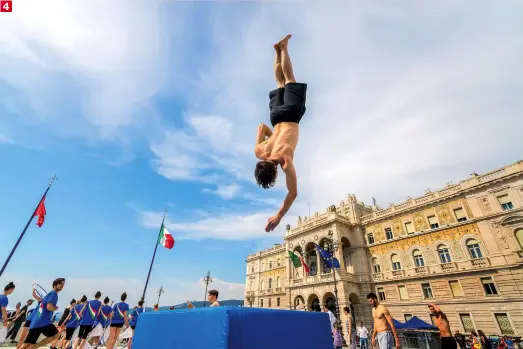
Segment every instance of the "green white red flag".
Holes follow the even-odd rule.
[[[175,241],[173,237],[164,225],[162,223],[162,226],[158,242],[159,243],[164,247],[168,249],[172,249],[175,243]]]

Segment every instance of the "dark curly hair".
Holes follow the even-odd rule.
[[[268,161],[259,161],[256,165],[254,174],[257,182],[259,186],[263,187],[264,189],[268,189],[274,185],[277,177],[277,166],[274,162]]]

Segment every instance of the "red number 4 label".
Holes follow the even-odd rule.
[[[12,12],[12,1],[6,1],[2,0],[1,2],[0,0],[0,12]]]

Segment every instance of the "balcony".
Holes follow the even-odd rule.
[[[443,272],[452,272],[457,271],[457,266],[455,262],[449,262],[447,263],[443,263],[440,265]]]
[[[273,292],[273,290],[269,288],[270,289],[267,289],[266,293],[269,294]]]
[[[380,271],[379,273],[374,273],[373,272],[372,277],[374,281],[379,281],[383,279],[383,275]]]
[[[259,290],[259,294],[265,294],[265,290]]]
[[[282,288],[281,287],[277,287],[275,290],[275,292],[282,292]]]
[[[405,271],[403,270],[393,270],[392,273],[394,278],[400,278],[405,276]]]
[[[333,281],[333,276],[330,272],[329,274],[323,274],[320,276],[320,280],[323,281]]]
[[[477,268],[488,267],[490,266],[490,263],[488,259],[486,258],[477,258],[475,259],[471,259],[470,262],[473,268]]]
[[[252,296],[256,293],[254,291],[246,291],[246,296]]]
[[[294,279],[293,282],[294,285],[299,285],[303,283],[303,279],[299,278],[301,279]]]
[[[306,278],[307,285],[308,284],[312,284],[318,281],[318,278],[315,276],[310,276]]]
[[[426,266],[422,266],[418,267],[415,267],[414,270],[416,275],[424,275],[428,274],[428,267]]]

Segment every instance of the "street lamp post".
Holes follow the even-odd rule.
[[[158,299],[157,304],[159,307],[161,295],[164,293],[163,285],[162,287],[161,285],[160,289],[157,290],[158,295]]]
[[[204,300],[204,302],[203,304],[205,308],[206,298],[207,300],[207,294],[208,284],[212,282],[212,279],[210,269],[204,278],[203,277],[203,282],[206,284]]]
[[[335,299],[336,313],[336,326],[342,337],[342,341],[345,342],[343,335],[341,321],[341,317],[339,305],[338,294],[336,275],[334,265],[332,265],[332,270],[334,286]],[[326,242],[325,246],[328,251],[331,255],[334,259],[334,252],[338,251],[339,247],[339,244],[337,240],[333,238],[333,233],[330,229],[328,233],[328,238],[324,241]]]

